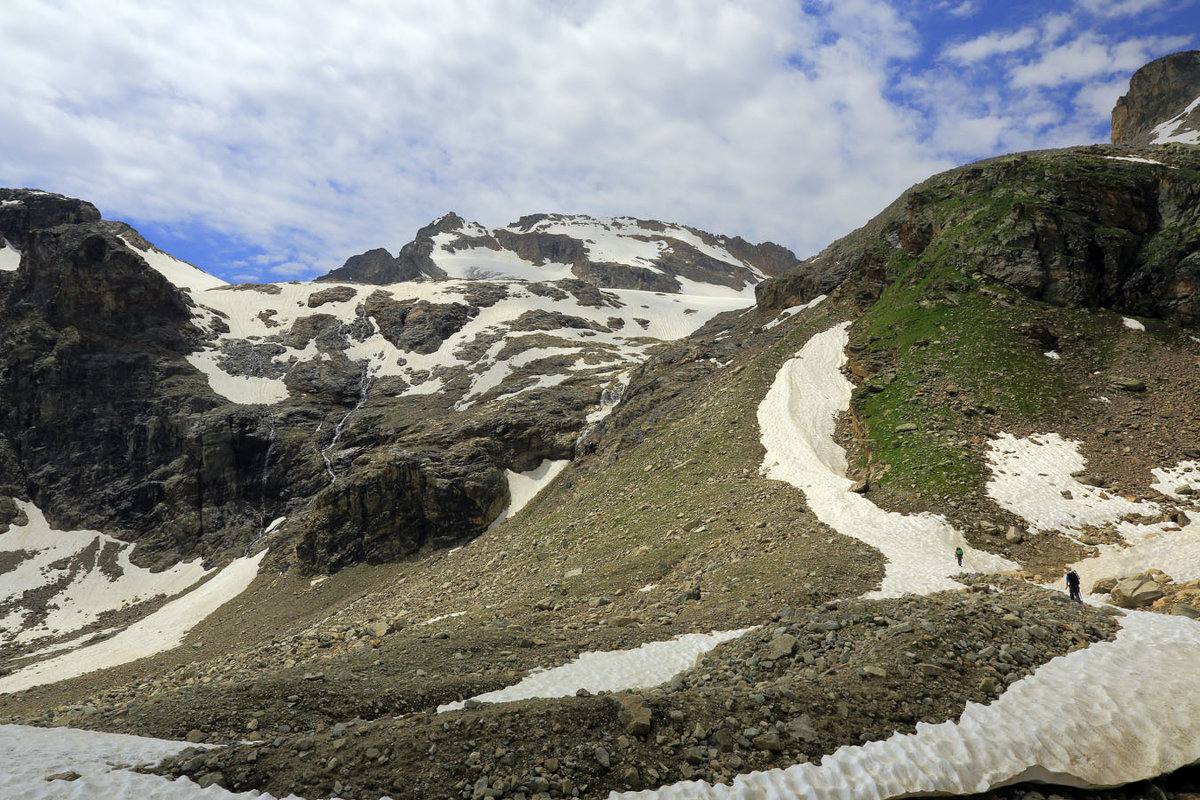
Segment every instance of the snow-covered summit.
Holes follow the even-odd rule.
[[[355,257],[320,280],[385,283],[422,278],[456,278],[468,280],[508,279],[538,281],[577,278],[600,288],[641,289],[671,293],[737,296],[768,276],[793,267],[799,262],[789,250],[770,243],[753,245],[741,239],[717,236],[686,226],[628,217],[605,218],[585,215],[533,214],[502,227],[492,229],[449,212],[422,228],[394,259],[377,249]]]

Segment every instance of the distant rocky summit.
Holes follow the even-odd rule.
[[[1200,144],[1200,51],[1193,50],[1169,54],[1138,69],[1131,78],[1129,92],[1118,100],[1112,114],[1112,143],[1134,145],[1177,143]]]
[[[760,280],[762,275],[776,275],[796,267],[798,260],[790,250],[770,242],[754,245],[738,237],[716,236],[694,228],[655,221],[630,218],[598,218],[585,215],[541,214],[527,215],[505,227],[487,228],[450,212],[420,229],[395,259],[382,247],[357,255],[318,280],[383,284],[427,278],[456,278],[469,280],[514,279],[576,278],[601,288],[649,290],[674,293],[685,291],[681,280],[716,284],[737,290]]]

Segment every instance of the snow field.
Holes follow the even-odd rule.
[[[1200,461],[1192,460],[1179,462],[1174,468],[1155,468],[1150,470],[1157,480],[1150,487],[1176,500],[1182,501],[1189,498],[1194,502],[1200,502]],[[1191,488],[1193,494],[1185,496],[1180,494],[1177,490],[1186,486]]]
[[[503,380],[516,365],[495,360],[504,342],[489,348],[489,356],[475,363],[456,355],[479,335],[491,332],[507,334],[511,323],[527,311],[556,311],[606,326],[612,316],[624,321],[624,327],[614,331],[564,329],[542,332],[568,342],[577,342],[580,356],[585,349],[606,348],[612,351],[613,370],[641,360],[646,349],[661,340],[678,339],[695,331],[718,313],[754,304],[753,291],[715,296],[670,295],[636,290],[604,290],[622,304],[620,308],[580,306],[572,296],[561,300],[533,294],[523,282],[506,282],[508,297],[480,311],[430,355],[403,351],[382,336],[372,319],[364,321],[374,332],[361,342],[349,337],[344,355],[353,362],[367,362],[369,377],[399,376],[411,385],[403,394],[431,394],[442,390],[438,373],[455,365],[484,372],[476,377],[467,395],[477,397]],[[427,282],[408,282],[383,286],[352,284],[295,283],[272,284],[281,290],[277,295],[254,290],[213,287],[190,293],[198,306],[194,313],[197,324],[212,332],[217,319],[229,328],[210,349],[188,355],[189,362],[206,375],[213,390],[235,403],[272,404],[289,396],[283,378],[232,376],[220,367],[219,341],[262,339],[288,331],[298,319],[326,313],[346,325],[360,322],[358,309],[374,291],[388,291],[397,301],[464,302],[461,290],[470,289],[473,281],[444,280]],[[348,286],[356,291],[352,298],[308,308],[309,296],[335,286]],[[311,340],[304,349],[289,348],[271,359],[280,366],[322,357]],[[580,359],[563,378],[580,371],[594,371],[599,366]],[[182,280],[188,276],[176,262],[172,273]],[[646,329],[636,321],[638,317],[648,322]]]
[[[186,777],[171,781],[161,776],[136,773],[131,767],[155,764],[167,757],[197,746],[190,743],[64,728],[42,728],[0,724],[0,752],[5,753],[5,769],[0,772],[0,797],[27,800],[224,800],[239,798],[273,800],[271,795],[254,791],[232,792],[215,785],[203,789]],[[69,771],[79,774],[79,779],[47,781],[48,776]],[[301,800],[293,794],[281,800]]]
[[[1139,523],[1125,518],[1132,516],[1160,517],[1163,509],[1156,503],[1131,501],[1105,490],[1079,483],[1072,475],[1086,465],[1077,444],[1056,434],[1040,434],[1020,439],[1001,433],[992,443],[988,458],[994,472],[986,490],[1000,505],[1024,518],[1034,530],[1057,530],[1070,535],[1084,525],[1110,525],[1122,536],[1122,545],[1099,545],[1098,555],[1071,565],[1079,574],[1085,592],[1098,578],[1125,577],[1157,567],[1179,582],[1200,579],[1200,518],[1182,527],[1172,522]],[[1181,499],[1174,491],[1190,477],[1200,487],[1199,462],[1186,461],[1171,469],[1156,469],[1152,471],[1160,480],[1152,486],[1161,493]]]
[[[888,563],[881,588],[865,597],[895,597],[907,593],[926,593],[962,587],[949,577],[965,569],[987,572],[1019,568],[1016,563],[970,546],[962,535],[940,516],[928,514],[907,515],[884,511],[865,497],[850,491],[854,482],[847,478],[845,452],[832,440],[837,416],[849,406],[852,384],[841,374],[849,322],[813,336],[796,356],[784,364],[758,410],[761,440],[766,452],[762,468],[766,477],[787,482],[804,492],[808,504],[818,518],[842,534],[853,537],[881,551]],[[958,567],[953,555],[956,547],[964,548],[964,568]]]
[[[1012,686],[991,705],[968,704],[959,721],[933,725],[918,723],[916,732],[858,746],[845,746],[816,764],[807,764],[738,776],[729,786],[687,781],[651,791],[610,794],[610,800],[718,800],[780,798],[877,800],[913,794],[968,794],[1026,780],[1051,781],[1079,786],[1111,786],[1149,778],[1200,761],[1200,695],[1194,688],[1195,665],[1200,663],[1200,625],[1188,619],[1141,612],[1128,612],[1114,642],[1099,643],[1051,661]]]
[[[31,502],[16,500],[29,521],[23,526],[11,525],[8,531],[0,536],[0,552],[22,552],[29,555],[14,568],[0,575],[0,605],[18,601],[24,594],[69,579],[47,602],[50,611],[44,623],[33,625],[27,618],[27,612],[19,607],[0,617],[0,642],[28,642],[51,636],[59,636],[94,623],[102,613],[149,600],[157,596],[177,594],[209,574],[196,559],[157,573],[133,565],[128,558],[133,546],[96,531],[63,531],[52,528],[39,508]],[[119,572],[119,576],[107,573],[101,566],[101,556],[107,551],[112,562],[108,570]],[[77,561],[75,568],[51,565],[67,559]]]
[[[604,218],[576,215],[541,220],[528,230],[554,234],[562,234],[584,241],[589,260],[596,262],[611,262],[643,267],[656,272],[661,272],[652,262],[671,246],[664,238],[673,239],[689,245],[707,256],[751,270],[760,280],[765,276],[757,269],[732,255],[727,249],[707,243],[695,232],[678,225],[664,224],[661,231],[641,227],[634,218]],[[508,231],[521,232],[520,228],[509,226]]]
[[[177,647],[190,630],[221,606],[247,589],[256,576],[259,564],[267,551],[263,550],[256,556],[235,560],[207,581],[109,638],[77,649],[51,659],[26,666],[0,678],[0,694],[20,691],[31,687],[63,680],[126,663]]]
[[[684,634],[667,641],[651,642],[630,650],[584,653],[568,664],[548,670],[535,670],[518,683],[503,689],[479,695],[471,699],[481,702],[500,703],[541,697],[549,698],[573,695],[581,688],[593,693],[604,691],[612,692],[657,686],[694,665],[700,656],[722,643],[742,636],[753,628],[708,633]],[[464,700],[437,707],[438,713],[463,709]]]
[[[176,259],[168,254],[153,248],[142,250],[132,243],[131,239],[121,236],[122,241],[145,260],[150,267],[162,275],[175,286],[197,292],[229,285],[224,281],[190,264]]]

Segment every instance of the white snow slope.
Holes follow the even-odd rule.
[[[1200,97],[1197,97],[1177,116],[1156,126],[1151,144],[1179,143],[1184,144],[1200,144],[1200,129],[1187,129],[1184,124],[1186,120],[1200,105]]]
[[[62,531],[51,528],[40,509],[30,502],[17,500],[17,505],[29,520],[23,525],[12,525],[6,533],[0,535],[0,552],[13,553],[22,558],[16,566],[0,575],[0,605],[14,604],[27,592],[44,591],[47,586],[57,590],[45,600],[49,611],[45,619],[34,623],[27,608],[17,605],[0,618],[0,643],[27,642],[68,634],[95,622],[102,613],[117,610],[164,595],[171,596],[183,591],[207,575],[199,560],[178,564],[170,569],[155,573],[132,565],[128,557],[133,546],[96,531]]]
[[[886,597],[961,588],[950,576],[962,571],[954,560],[955,547],[963,547],[966,567],[976,571],[995,571],[1019,568],[1014,562],[974,548],[942,517],[930,514],[907,515],[885,511],[863,496],[849,491],[854,483],[845,476],[846,454],[832,439],[837,415],[849,407],[852,385],[838,370],[845,361],[843,349],[847,341],[847,323],[812,337],[798,355],[784,364],[758,411],[761,440],[767,452],[762,469],[768,477],[788,482],[802,490],[813,513],[840,533],[860,540],[881,551],[887,560],[886,575],[879,591],[869,593],[866,597]]]
[[[916,732],[858,746],[843,747],[817,765],[807,764],[738,776],[730,786],[691,781],[640,793],[612,794],[613,798],[653,798],[660,800],[779,798],[878,800],[914,794],[968,794],[1026,780],[1052,781],[1077,786],[1110,786],[1147,778],[1200,761],[1200,692],[1195,691],[1195,665],[1200,663],[1200,624],[1185,618],[1131,611],[1114,642],[1097,644],[1053,660],[1011,687],[991,705],[968,704],[958,722],[918,724]]]
[[[33,663],[0,678],[0,694],[13,692],[82,675],[126,663],[177,647],[189,631],[218,608],[244,591],[256,577],[259,564],[268,551],[264,550],[254,557],[237,559],[210,579],[112,636],[44,661]]]
[[[161,776],[136,773],[132,767],[154,764],[195,744],[72,729],[0,725],[0,752],[4,752],[4,762],[0,772],[0,797],[25,800],[220,800],[226,798],[270,798],[257,792],[232,793],[216,785],[203,789],[189,779],[183,778],[173,782]],[[46,780],[49,776],[71,771],[80,775],[76,780]]]
[[[602,691],[612,692],[656,686],[695,665],[698,658],[719,644],[737,638],[752,628],[705,634],[684,634],[667,641],[651,642],[630,650],[584,653],[566,665],[548,670],[535,670],[517,684],[471,698],[481,702],[499,703],[539,697],[561,697],[575,694],[581,688],[594,693]],[[438,713],[464,708],[464,703],[460,701],[439,706]]]
[[[763,274],[685,228],[670,226],[669,235],[688,242],[749,275],[745,284],[739,288],[679,279],[684,291],[676,294],[626,289],[603,289],[609,304],[601,307],[582,305],[573,295],[531,291],[529,281],[551,281],[572,277],[569,265],[533,264],[510,252],[479,247],[451,252],[440,248],[459,234],[438,234],[433,258],[452,279],[400,283],[384,286],[347,283],[287,282],[259,289],[232,286],[156,249],[142,250],[125,240],[153,268],[195,300],[194,322],[211,337],[206,349],[189,355],[189,362],[206,375],[213,391],[236,403],[272,405],[289,397],[283,376],[297,363],[330,358],[311,339],[303,349],[283,342],[278,352],[262,357],[280,373],[277,377],[236,375],[223,360],[221,343],[255,342],[288,333],[296,321],[323,313],[346,325],[366,325],[372,332],[363,340],[346,335],[345,357],[366,366],[366,377],[398,376],[408,383],[399,396],[429,394],[443,390],[441,376],[460,366],[470,373],[472,382],[457,402],[460,411],[483,399],[501,400],[540,386],[554,385],[575,375],[611,376],[643,360],[646,349],[659,342],[688,336],[717,314],[754,305],[754,286]],[[372,318],[359,316],[368,297],[382,291],[398,302],[461,303],[482,279],[502,287],[508,296],[480,311],[433,353],[423,354],[398,348],[380,333]],[[662,240],[640,240],[652,231],[637,229],[633,221],[581,218],[573,224],[563,218],[554,223],[553,231],[568,230],[597,250],[592,256],[651,269],[644,260],[670,246]],[[593,322],[599,330],[560,328],[547,331],[511,331],[511,324],[528,311],[555,312]],[[507,381],[513,371],[539,358],[573,355],[576,360],[557,375],[541,375],[534,381]],[[310,297],[338,286],[350,288],[349,298],[310,305]],[[558,343],[544,352],[515,346],[522,339],[550,336]],[[498,333],[502,336],[481,355],[467,345]]]

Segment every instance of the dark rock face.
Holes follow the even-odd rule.
[[[344,355],[350,341],[361,340],[375,319],[399,347],[431,353],[478,311],[468,304],[399,303],[378,291],[349,323],[321,311],[300,318],[276,340],[228,340],[221,345],[218,360],[231,375],[281,377],[293,398],[270,407],[236,405],[213,393],[206,379],[186,359],[208,335],[193,324],[193,299],[154,270],[123,240],[142,241],[127,225],[99,220],[90,205],[47,195],[6,191],[4,196],[34,199],[14,217],[17,204],[1,206],[10,225],[5,238],[23,242],[23,262],[17,271],[0,273],[0,495],[34,500],[56,526],[98,528],[140,543],[135,555],[141,563],[166,564],[198,555],[221,561],[245,552],[276,516],[290,515],[289,538],[273,541],[273,559],[312,571],[407,554],[426,543],[465,540],[481,532],[509,498],[503,467],[531,468],[545,454],[569,458],[574,436],[595,397],[560,389],[568,404],[530,402],[496,415],[446,414],[447,399],[420,398],[399,410],[383,387],[377,405],[364,364]],[[291,365],[275,361],[285,342],[300,348],[314,342],[324,357]],[[316,308],[355,296],[347,286],[334,286],[312,295]],[[504,294],[480,283],[480,296],[493,302]]]
[[[100,221],[101,216],[95,206],[84,201],[39,191],[26,189],[0,189],[0,235],[24,250],[23,238],[31,231],[53,227],[58,225]]]
[[[1162,317],[1191,325],[1200,320],[1200,217],[1200,182],[1195,177],[1200,161],[1198,149],[1180,145],[1154,148],[1153,154],[1163,165],[1121,160],[1140,155],[1125,148],[1098,146],[996,158],[940,174],[909,190],[869,224],[830,246],[791,275],[761,283],[757,290],[760,308],[774,310],[807,301],[853,277],[865,295],[873,299],[895,277],[896,265],[931,258],[951,260],[967,274],[980,274],[1012,286],[1032,298],[1067,307],[1102,307],[1131,314]]]
[[[376,562],[394,560],[417,551],[426,543],[447,544],[472,538],[500,512],[507,500],[507,487],[501,473],[480,454],[464,454],[455,472],[437,474],[414,456],[399,455],[359,472],[348,486],[333,485],[316,496],[312,513],[296,548],[297,558],[309,570],[332,571],[361,561]]]
[[[1143,145],[1152,143],[1156,126],[1181,114],[1200,94],[1200,51],[1193,50],[1171,54],[1151,62],[1135,72],[1131,79],[1129,92],[1118,100],[1113,110],[1111,139],[1114,144]],[[1200,130],[1200,107],[1190,115],[1185,126],[1186,130]]]
[[[365,314],[376,322],[382,335],[390,342],[404,351],[428,354],[436,352],[444,341],[462,328],[468,320],[477,314],[479,310],[460,303],[436,304],[425,301],[401,302],[393,299],[386,292],[376,291],[368,298],[364,308]]]

